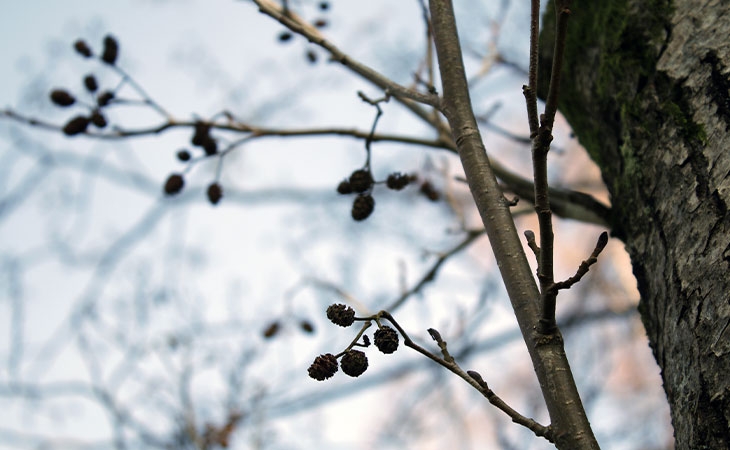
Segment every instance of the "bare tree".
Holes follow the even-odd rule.
[[[521,136],[495,124],[491,114],[479,114],[472,103],[470,89],[479,79],[467,77],[463,41],[457,30],[457,16],[450,1],[418,2],[425,38],[425,55],[410,84],[400,84],[340,49],[325,36],[326,19],[306,20],[295,3],[253,0],[259,11],[286,27],[277,38],[284,43],[301,36],[310,43],[304,57],[314,65],[323,55],[374,86],[376,95],[357,92],[375,117],[366,129],[263,126],[227,110],[179,120],[119,64],[120,42],[110,34],[97,49],[82,38],[73,43],[77,54],[97,60],[117,77],[117,85],[105,90],[94,75],[83,76],[84,89],[95,98],[83,113],[71,115],[61,125],[7,108],[2,116],[33,129],[119,142],[185,130],[195,150],[182,149],[175,154],[185,168],[168,173],[162,187],[166,209],[155,203],[96,259],[93,276],[62,329],[42,346],[31,372],[41,372],[71,339],[81,351],[88,374],[89,384],[46,384],[42,388],[19,377],[23,340],[17,337],[9,353],[10,374],[3,396],[28,399],[74,394],[93,398],[111,418],[113,440],[102,445],[207,448],[228,446],[234,432],[248,426],[251,446],[267,446],[264,410],[282,415],[289,410],[316,406],[339,396],[337,387],[321,388],[330,395],[273,397],[248,371],[252,365],[280,367],[282,362],[263,362],[273,351],[247,341],[253,328],[272,344],[285,332],[307,334],[327,327],[314,325],[317,308],[306,308],[305,314],[296,311],[296,298],[308,290],[340,298],[325,311],[328,319],[342,327],[363,323],[344,348],[317,356],[309,369],[310,377],[324,381],[339,371],[356,378],[369,369],[368,355],[355,347],[370,347],[369,327],[376,327],[371,343],[384,354],[394,353],[402,343],[457,376],[516,423],[559,448],[598,448],[598,442],[583,405],[593,398],[589,390],[581,395],[567,357],[563,334],[577,326],[628,315],[628,311],[589,311],[579,306],[559,319],[557,293],[571,288],[580,296],[589,295],[579,285],[608,243],[608,233],[595,233],[592,246],[566,279],[557,278],[552,214],[612,228],[616,236],[632,243],[632,235],[616,212],[618,194],[632,189],[612,190],[614,207],[609,208],[590,195],[570,189],[549,186],[548,157],[554,137],[558,106],[575,99],[581,86],[562,73],[565,54],[570,67],[580,67],[581,40],[572,40],[571,18],[582,6],[561,0],[547,10],[548,23],[539,46],[540,1],[531,2],[529,66],[522,91],[526,102],[528,134]],[[143,268],[134,275],[136,307],[120,300],[117,314],[98,303],[108,277],[140,238],[151,234],[175,210],[188,208],[203,193],[211,205],[241,200],[244,204],[329,198],[325,193],[296,190],[241,192],[227,186],[221,176],[225,166],[245,147],[272,137],[291,138],[345,136],[363,142],[366,161],[336,187],[341,197],[352,200],[350,215],[358,223],[370,218],[376,210],[375,189],[398,191],[415,186],[422,200],[441,200],[461,225],[459,240],[435,256],[414,283],[400,282],[400,293],[383,301],[362,301],[368,295],[318,277],[307,277],[287,295],[282,309],[267,320],[233,317],[214,325],[193,320],[200,310],[184,293],[153,287],[166,277]],[[506,336],[475,339],[478,319],[448,336],[430,324],[424,341],[421,328],[414,332],[407,307],[438,277],[445,264],[476,243],[486,234],[537,379],[546,414],[535,419],[487,385],[492,374],[464,368],[485,348],[507,341]],[[374,143],[389,143],[443,150],[459,159],[463,171],[438,173],[393,171],[384,177],[375,170]],[[109,182],[128,185],[147,194],[160,190],[158,182],[143,173],[117,169],[99,158],[39,150],[34,155],[39,173],[60,164],[102,175]],[[487,129],[531,146],[532,178],[520,177],[489,156],[481,132]],[[203,395],[193,396],[195,376],[228,354],[236,355],[217,369],[225,374],[226,406],[209,405]],[[381,132],[385,106],[396,102],[430,131],[414,135]],[[722,385],[706,393],[711,419],[703,436],[711,436],[711,446],[727,441]],[[191,326],[160,333],[145,317],[150,297],[163,306],[154,314],[184,312]],[[113,110],[137,106],[156,117],[152,125],[127,125],[113,121]],[[453,186],[468,187],[481,224],[471,226]],[[538,233],[526,229],[521,239],[514,218],[526,213],[524,201],[534,204]],[[63,109],[83,103],[77,93],[58,87],[51,91],[51,101]],[[17,190],[5,195],[2,208],[11,209],[40,175],[31,172]],[[193,171],[210,161],[216,163],[203,190],[189,187]],[[82,265],[85,256],[68,247],[62,234],[54,239],[54,253]],[[610,145],[625,135],[620,126],[585,145]],[[606,102],[611,108],[601,106],[591,117],[615,116],[621,104]],[[408,373],[420,362],[406,360],[386,376]],[[711,81],[722,86],[721,57],[715,56]],[[159,357],[165,377],[149,374],[136,380]],[[42,445],[42,436],[7,434],[17,441]],[[690,431],[678,443],[691,449],[701,441]],[[233,350],[215,342],[219,334],[239,343]],[[496,53],[482,60],[506,66],[514,66]],[[13,324],[22,324],[22,306],[15,302]],[[724,328],[719,327],[711,348],[720,349]],[[595,156],[606,173],[614,162]],[[642,284],[648,269],[641,269],[638,276],[643,295],[648,287]],[[643,87],[651,78],[640,73],[634,82]],[[496,433],[505,448],[510,444],[508,433]],[[727,360],[721,350],[713,352],[720,366]],[[686,125],[695,138],[705,127]],[[710,190],[722,205],[725,190]],[[637,214],[635,205],[619,207],[627,214]],[[163,417],[166,424],[157,427],[151,417]],[[173,253],[180,247],[172,240],[166,251]],[[107,369],[114,358],[120,358],[111,374]],[[325,12],[331,5],[321,1],[316,7]],[[587,120],[584,116],[568,114],[568,120]],[[140,329],[149,334],[151,340],[139,339]],[[389,204],[378,195],[377,209]],[[201,419],[200,410],[218,410]],[[469,312],[477,318],[483,303]],[[331,326],[329,336],[343,335]],[[6,265],[13,268],[17,261],[10,257]],[[633,16],[639,25],[641,8]],[[180,227],[178,212],[172,226]],[[657,334],[651,334],[657,352]],[[655,316],[644,312],[646,322]],[[626,25],[627,40],[633,29]],[[546,99],[540,107],[538,94]]]

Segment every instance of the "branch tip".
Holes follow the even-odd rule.
[[[602,232],[598,239],[594,252],[595,256],[599,256],[598,255],[606,246],[608,242],[608,233],[604,231],[605,232]]]
[[[429,328],[427,331],[433,340],[438,343],[443,342],[442,338],[439,332],[436,330],[432,328]]]

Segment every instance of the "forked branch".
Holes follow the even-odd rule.
[[[584,411],[564,350],[561,336],[556,327],[549,335],[535,334],[540,315],[536,302],[540,297],[515,228],[514,222],[486,154],[471,104],[452,3],[450,0],[431,0],[430,4],[435,41],[443,86],[443,111],[451,127],[468,183],[491,243],[504,282],[535,369],[551,419],[557,448],[570,449],[597,449],[598,445]]]

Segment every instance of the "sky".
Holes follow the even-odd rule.
[[[362,313],[382,308],[407,286],[414,285],[440,254],[458,244],[460,227],[479,225],[468,191],[452,177],[461,173],[456,159],[441,152],[388,143],[374,144],[372,169],[379,180],[394,171],[415,172],[434,183],[448,200],[430,204],[412,186],[400,194],[375,186],[376,212],[364,224],[350,220],[350,198],[335,195],[334,187],[365,161],[363,142],[349,138],[262,139],[241,144],[223,160],[203,160],[188,168],[174,157],[179,148],[189,148],[190,129],[127,140],[73,139],[1,120],[0,127],[0,191],[6,203],[0,213],[0,311],[1,405],[0,448],[28,448],[45,440],[60,448],[79,448],[85,441],[106,449],[125,436],[139,448],[147,448],[141,430],[163,434],[191,419],[199,430],[226,422],[226,413],[240,407],[249,412],[235,448],[404,448],[409,439],[418,448],[444,448],[465,427],[478,437],[494,437],[509,420],[475,402],[470,391],[455,382],[432,387],[443,378],[409,353],[394,359],[369,352],[372,368],[356,381],[339,376],[320,385],[302,376],[315,355],[347,346],[353,335],[328,323],[321,312],[339,296],[333,288],[345,288]],[[69,89],[87,102],[80,79],[92,72],[106,88],[119,82],[118,74],[73,52],[71,43],[82,37],[97,52],[106,33],[120,42],[119,65],[177,120],[208,118],[224,110],[250,124],[275,128],[326,126],[369,130],[375,111],[357,96],[357,91],[376,97],[382,94],[337,65],[327,64],[325,54],[299,38],[280,43],[281,25],[257,13],[251,2],[228,0],[131,0],[119,2],[41,0],[5,3],[0,20],[0,106],[63,125],[70,111],[51,106],[47,94],[54,88]],[[444,265],[435,284],[400,309],[402,324],[427,343],[426,327],[434,326],[463,343],[490,342],[515,329],[499,280],[485,239]],[[307,19],[327,18],[326,33],[344,50],[406,85],[423,52],[418,2],[367,2],[333,1],[325,14],[312,2],[291,2]],[[489,30],[501,30],[495,45],[504,58],[522,68],[527,58],[527,3],[492,2],[468,2],[457,4],[465,49],[472,55],[489,56]],[[499,66],[473,88],[477,111],[500,105],[497,123],[517,134],[525,132],[520,69]],[[598,176],[563,123],[557,134],[552,176],[561,182],[594,186]],[[616,308],[637,298],[620,243],[611,242],[612,262],[600,278],[618,289],[590,297]],[[569,276],[590,249],[600,229],[565,222],[557,239],[565,248],[556,270]],[[536,389],[529,364],[491,377],[508,397],[538,415],[544,413],[524,396]],[[631,388],[595,407],[610,417],[632,405],[637,410],[663,407],[659,384],[634,387],[647,395],[645,402],[630,400]],[[432,137],[421,123],[388,102],[378,131]],[[166,119],[144,107],[128,107],[109,113],[111,122],[130,129],[160,123]],[[524,174],[525,147],[496,134],[485,134],[487,147]],[[502,367],[527,358],[518,340],[479,360],[480,367]],[[629,436],[611,448],[637,448],[667,431],[666,413],[648,422],[644,437]],[[468,417],[466,423],[440,428],[428,414],[407,413],[410,404],[417,412],[452,407],[450,417]],[[169,173],[185,172],[187,188],[176,199],[162,196],[162,186]],[[501,437],[525,448],[551,448],[511,428]],[[215,208],[205,201],[205,188],[216,179],[224,188],[224,199]],[[100,401],[99,391],[119,400],[117,416]],[[261,331],[276,321],[283,330],[273,339],[263,339]],[[402,430],[384,416],[385,408],[403,415]],[[632,370],[647,367],[648,347],[643,346]],[[12,383],[46,387],[37,398]],[[601,384],[597,366],[578,377]],[[241,136],[216,131],[221,143],[234,143]],[[479,72],[480,57],[466,60],[470,73]],[[598,432],[608,439],[619,415]],[[630,323],[612,331],[622,336],[635,333]],[[316,325],[313,336],[301,331],[302,320]],[[623,366],[611,376],[628,378],[633,372]],[[379,380],[396,380],[381,390],[370,387]],[[318,64],[309,64],[306,51],[316,52]],[[480,448],[475,442],[459,441],[461,448]],[[579,358],[591,351],[568,347]],[[479,26],[501,16],[491,28]],[[322,407],[307,407],[331,397]]]

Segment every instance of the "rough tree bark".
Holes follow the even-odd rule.
[[[560,107],[580,140],[600,167],[613,202],[612,233],[626,243],[641,295],[640,312],[656,359],[662,371],[664,386],[671,408],[677,449],[730,449],[730,212],[730,43],[730,2],[723,0],[622,0],[607,2],[573,0]],[[541,73],[548,73],[553,11],[549,7],[542,38]]]

